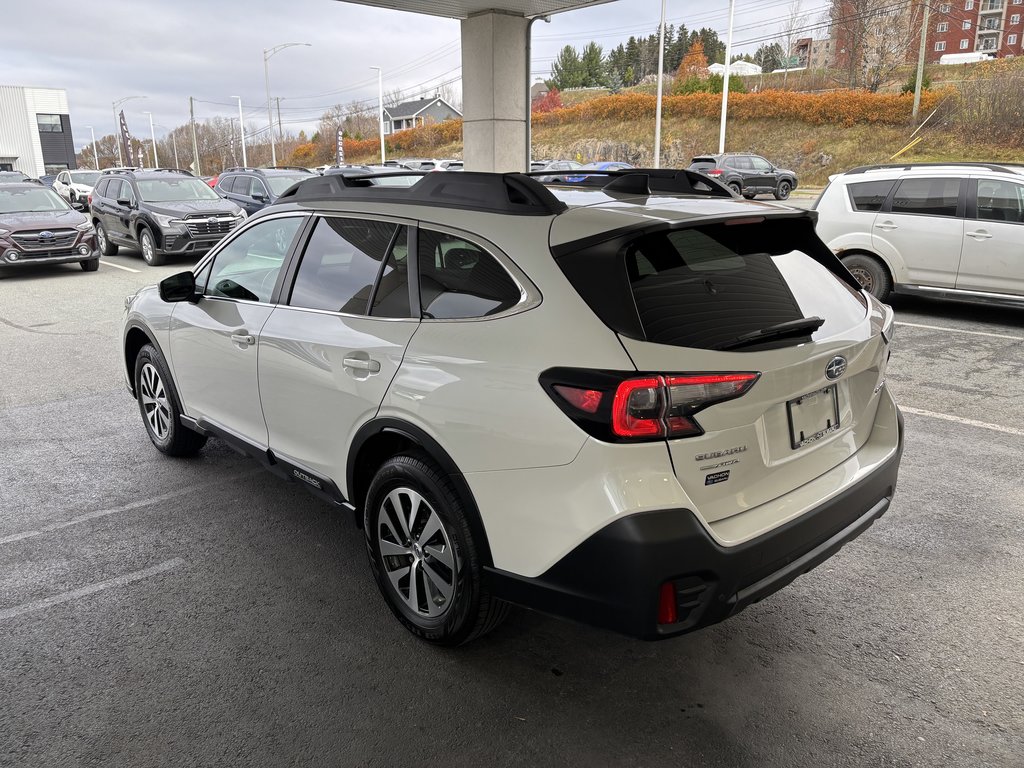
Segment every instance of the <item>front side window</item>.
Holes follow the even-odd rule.
[[[881,210],[884,202],[895,184],[894,180],[887,181],[876,181],[862,182],[848,185],[851,202],[855,210],[872,212]]]
[[[1020,224],[1024,222],[1024,185],[1013,182],[998,180],[982,179],[977,181],[977,218],[981,220],[1000,221]]]
[[[37,120],[38,130],[42,133],[62,133],[63,129],[60,115],[50,114],[37,114]]]
[[[769,172],[772,168],[771,164],[763,158],[759,157],[751,157],[750,160],[753,166],[754,170],[764,172]]]
[[[365,316],[373,287],[397,236],[402,237],[397,223],[338,217],[323,217],[318,220],[304,252],[295,279],[289,302],[290,306]]]
[[[953,217],[957,215],[958,203],[961,181],[954,178],[915,178],[901,180],[892,201],[891,212],[902,213]]]
[[[421,306],[424,319],[452,319],[485,317],[502,312],[516,305],[521,300],[521,292],[517,284],[495,258],[477,245],[457,235],[421,229],[419,233],[418,252]]]
[[[279,196],[296,183],[303,181],[311,177],[308,175],[301,175],[297,174],[293,176],[285,176],[281,175],[269,176],[266,178],[266,182],[275,196]]]
[[[302,217],[292,217],[264,220],[242,232],[216,254],[204,293],[209,296],[261,302],[269,302],[285,257],[303,221]]]

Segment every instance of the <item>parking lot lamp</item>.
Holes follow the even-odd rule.
[[[96,143],[96,139],[94,130],[93,126],[84,126],[89,129],[91,134],[92,140],[92,144],[94,152],[95,166],[95,170],[100,170],[99,165],[98,151]]]
[[[661,7],[661,14],[659,28],[659,48],[657,82],[656,117],[655,131],[654,168],[660,168],[661,150],[661,132],[663,89],[664,47],[664,40],[666,17],[666,10],[667,0],[662,0]]]
[[[381,161],[381,165],[384,165],[386,159],[385,152],[383,98],[382,71],[381,67],[371,66],[370,68],[377,71],[378,75],[378,116],[380,145]]]
[[[729,7],[729,16],[725,58],[725,66],[723,83],[721,115],[720,122],[719,153],[724,153],[725,149],[725,143],[727,112],[729,88],[729,80],[731,73],[731,58],[733,35],[735,0],[730,0]]]
[[[268,118],[268,127],[270,134],[272,157],[272,165],[277,166],[276,153],[276,149],[273,131],[273,119],[271,107],[271,102],[269,78],[269,58],[278,52],[289,47],[298,46],[304,46],[311,47],[311,44],[305,43],[292,42],[278,45],[263,50]]]
[[[242,167],[248,167],[247,162],[245,138],[244,127],[244,119],[242,109],[242,100],[240,96],[234,96],[230,97],[238,100],[239,117],[240,125],[241,146],[242,154]]]
[[[154,168],[159,167],[159,164],[157,154],[154,125],[152,112],[145,111],[142,113],[149,116],[151,131],[152,152]]]
[[[118,108],[128,101],[135,99],[143,99],[147,96],[130,96],[112,101],[115,130],[115,136],[118,153],[118,162],[119,166],[125,166],[121,145],[120,122],[118,114]]]

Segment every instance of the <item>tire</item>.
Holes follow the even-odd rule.
[[[737,195],[742,195],[742,191],[741,187],[738,183],[734,182],[729,182],[728,187]]]
[[[97,221],[95,225],[97,240],[102,256],[112,256],[117,254],[118,250],[118,246],[110,241],[108,236],[102,223]]]
[[[169,456],[182,457],[195,455],[206,443],[207,437],[184,426],[180,420],[182,412],[178,396],[162,354],[151,344],[146,344],[140,350],[135,360],[134,373],[136,397],[147,433],[157,450]]]
[[[756,197],[756,193],[745,193],[744,192],[743,197],[748,200],[752,200]]]
[[[788,199],[792,190],[792,184],[787,180],[780,180],[774,193],[775,200],[784,200]]]
[[[841,258],[842,262],[858,281],[862,287],[880,301],[886,301],[891,293],[893,285],[892,279],[886,266],[876,258],[865,254],[853,254]]]
[[[84,272],[93,272],[98,270],[99,266],[99,261],[98,257],[93,259],[90,259],[79,262],[80,266]]]
[[[507,616],[510,606],[488,594],[482,584],[482,571],[476,542],[467,518],[466,508],[450,479],[425,456],[418,454],[401,454],[386,461],[377,472],[369,488],[364,508],[364,535],[372,573],[387,604],[401,624],[414,635],[433,644],[450,647],[466,643],[494,629]]]
[[[160,266],[164,264],[166,260],[165,255],[158,250],[155,244],[155,240],[150,229],[146,226],[142,226],[138,233],[138,239],[143,258],[147,265],[152,266]]]

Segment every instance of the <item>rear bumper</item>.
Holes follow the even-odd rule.
[[[714,540],[689,509],[670,509],[632,514],[614,521],[580,544],[539,577],[529,578],[492,568],[485,573],[492,594],[525,607],[644,639],[663,639],[717,623],[778,590],[835,554],[843,545],[857,537],[887,510],[894,494],[903,446],[903,418],[897,411],[899,436],[897,450],[865,477],[826,502],[760,537],[726,548]],[[658,601],[661,584],[673,582],[678,622],[658,625]]]

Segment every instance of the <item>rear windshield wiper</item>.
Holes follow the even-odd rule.
[[[791,336],[807,335],[814,332],[824,324],[825,320],[821,317],[814,316],[790,321],[784,322],[738,336],[734,339],[717,344],[712,348],[719,351],[729,350]]]

